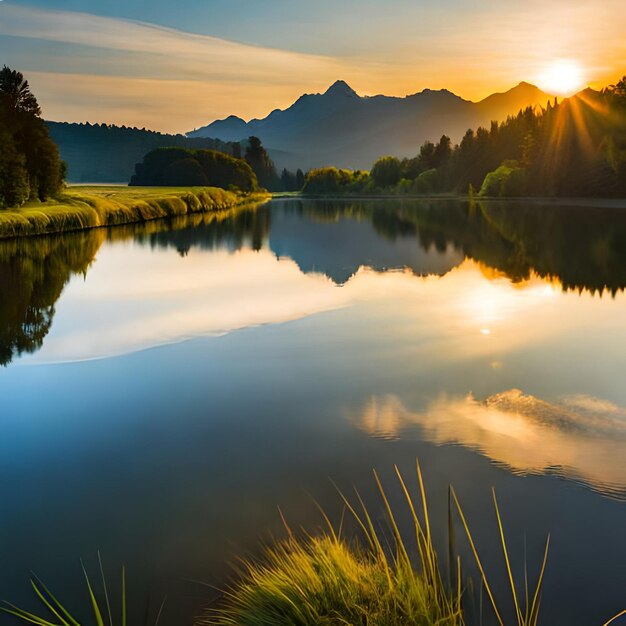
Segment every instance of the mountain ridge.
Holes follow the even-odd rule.
[[[446,89],[435,90],[427,89],[401,97],[383,95],[361,96],[345,81],[337,80],[323,93],[305,93],[285,109],[275,109],[263,118],[256,118],[246,121],[234,114],[188,133],[187,137],[210,137],[226,141],[241,141],[252,135],[259,137],[268,148],[282,153],[286,161],[277,163],[279,167],[308,169],[312,167],[331,165],[361,169],[369,168],[375,159],[385,153],[403,157],[415,156],[424,140],[436,141],[443,134],[450,136],[454,142],[458,142],[467,129],[489,125],[492,120],[502,121],[526,106],[545,105],[553,96],[524,81],[507,91],[493,94],[477,102],[466,100]]]

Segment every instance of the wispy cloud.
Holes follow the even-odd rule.
[[[580,481],[603,493],[623,499],[626,495],[626,465],[623,460],[626,453],[626,410],[604,399],[580,395],[566,397],[556,402],[548,402],[512,388],[480,402],[471,395],[460,397],[440,396],[422,412],[410,411],[396,395],[372,396],[360,410],[346,409],[347,417],[371,436],[391,439],[409,436],[412,428],[418,427],[426,439],[437,444],[459,444],[475,450],[518,473],[529,474],[551,473]]]
[[[224,114],[236,102],[241,114],[250,116],[260,112],[259,101],[276,106],[299,93],[306,75],[312,87],[323,87],[341,73],[342,64],[333,58],[252,46],[207,36],[196,35],[142,23],[78,13],[41,10],[8,4],[0,7],[0,34],[46,42],[67,44],[67,48],[52,47],[58,66],[57,71],[37,71],[41,60],[40,50],[24,69],[28,70],[44,106],[44,111],[49,118],[68,119],[70,110],[74,119],[85,119],[87,110],[91,120],[147,125],[170,130],[182,130]],[[98,47],[99,56],[88,55],[76,62],[77,52],[69,46]],[[65,71],[65,57],[72,59],[72,73]],[[119,66],[117,72],[107,74],[115,65]]]
[[[626,12],[622,0],[609,0],[600,7],[587,1],[540,3],[532,0],[522,8],[506,3],[488,7],[481,3],[455,12],[446,5],[414,8],[401,19],[363,23],[356,44],[354,31],[345,36],[354,48],[337,55],[303,53],[271,47],[256,46],[134,21],[77,12],[50,10],[21,6],[10,1],[0,2],[0,43],[3,60],[29,73],[47,118],[123,123],[181,132],[234,112],[245,118],[263,116],[276,107],[284,108],[303,92],[322,91],[338,77],[349,81],[360,93],[404,95],[427,87],[452,89],[464,97],[478,99],[493,91],[506,89],[523,79],[535,80],[551,59],[577,55],[586,67],[588,80],[613,81],[626,65],[626,41],[618,30]]]

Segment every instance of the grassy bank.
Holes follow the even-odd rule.
[[[0,238],[6,238],[56,233],[124,224],[130,224],[191,214],[225,210],[241,204],[269,199],[270,195],[265,193],[250,194],[209,187],[179,188],[155,187],[113,187],[69,187],[59,198],[42,203],[33,201],[17,209],[0,210]]]

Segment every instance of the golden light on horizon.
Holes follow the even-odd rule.
[[[584,87],[584,73],[580,63],[574,60],[563,59],[552,62],[538,78],[539,85],[543,90],[557,95],[568,96],[580,90]]]

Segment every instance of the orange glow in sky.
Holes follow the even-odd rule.
[[[140,126],[170,132],[185,132],[231,114],[244,118],[263,117],[276,108],[286,108],[304,93],[324,92],[338,78],[344,79],[361,95],[405,96],[426,89],[449,89],[461,97],[475,101],[510,88],[522,81],[533,82],[553,94],[565,95],[585,86],[600,87],[617,81],[626,69],[626,40],[621,29],[626,20],[626,4],[621,0],[566,2],[489,3],[461,1],[463,12],[448,2],[401,3],[403,11],[389,9],[382,21],[379,6],[362,7],[359,29],[343,29],[353,18],[341,3],[327,18],[303,19],[291,26],[301,37],[278,25],[258,24],[266,36],[233,38],[233,33],[212,29],[211,11],[219,10],[208,2],[206,23],[196,20],[197,32],[152,23],[150,10],[138,21],[119,15],[60,10],[67,3],[33,1],[29,6],[9,0],[0,2],[0,50],[3,62],[25,73],[39,99],[46,119],[99,122]],[[197,34],[203,29],[212,34]]]

